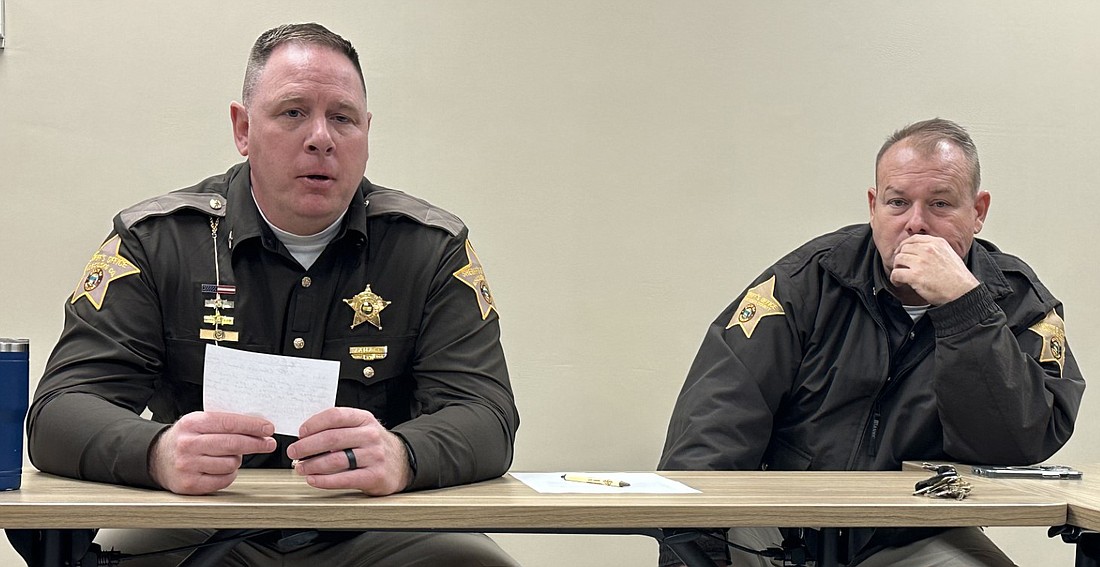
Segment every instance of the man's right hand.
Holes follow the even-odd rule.
[[[161,487],[174,493],[193,495],[208,494],[229,486],[234,480],[241,464],[243,455],[273,452],[277,445],[274,437],[274,424],[262,418],[231,413],[199,412],[188,413],[166,430],[154,441],[149,458],[150,474]]]

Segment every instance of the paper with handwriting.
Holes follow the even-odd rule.
[[[203,401],[205,411],[229,412],[263,417],[274,423],[276,433],[298,437],[300,425],[311,416],[335,405],[340,363],[336,361],[311,359],[249,352],[207,344],[204,364]]]

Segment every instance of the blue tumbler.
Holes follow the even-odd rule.
[[[15,490],[20,488],[23,459],[23,427],[28,407],[29,381],[29,341],[25,339],[0,338],[0,490]]]

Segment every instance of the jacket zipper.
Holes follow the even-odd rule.
[[[886,381],[876,394],[873,401],[859,442],[853,452],[847,468],[851,471],[860,452],[860,448],[867,444],[867,455],[873,457],[877,452],[878,435],[881,422],[881,400],[883,392],[890,382],[889,374]],[[888,357],[886,364],[886,373],[888,374],[891,366],[889,358],[892,354],[889,347],[888,332],[875,304],[876,296],[876,291],[872,290],[870,298],[860,293],[858,294],[866,309],[879,330],[879,340],[885,340]]]
[[[870,437],[866,456],[873,457],[877,456],[879,441],[879,432],[882,416],[881,406],[883,401],[890,392],[895,389],[900,381],[910,374],[913,369],[934,349],[934,341],[930,346],[910,357],[909,363],[892,373],[888,372],[885,384],[881,387],[875,398],[869,423]],[[906,342],[913,340],[912,333],[906,338]]]

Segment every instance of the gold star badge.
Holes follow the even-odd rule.
[[[353,329],[364,322],[368,322],[375,327],[380,330],[382,329],[380,319],[380,312],[388,306],[391,302],[384,299],[371,291],[370,283],[368,284],[364,291],[349,299],[342,300],[353,309],[354,313],[353,321],[350,327]]]
[[[102,245],[98,251],[94,254],[86,266],[84,273],[73,294],[70,303],[74,304],[82,297],[86,297],[96,310],[100,310],[110,283],[115,280],[131,275],[140,273],[139,269],[131,262],[120,255],[119,251],[121,240],[119,236],[115,235]]]
[[[726,328],[729,329],[735,326],[740,326],[746,337],[750,338],[761,318],[771,315],[785,315],[781,305],[774,294],[775,278],[774,274],[771,278],[748,290],[738,306]]]
[[[1066,343],[1064,320],[1052,309],[1044,319],[1029,328],[1029,330],[1034,332],[1043,338],[1043,344],[1039,359],[1040,362],[1054,362],[1058,364],[1060,376],[1064,366],[1064,358]]]
[[[490,290],[485,276],[483,267],[469,240],[464,244],[468,260],[468,264],[452,274],[459,280],[474,290],[481,313],[482,319],[486,319],[490,311],[496,309],[495,301]]]

